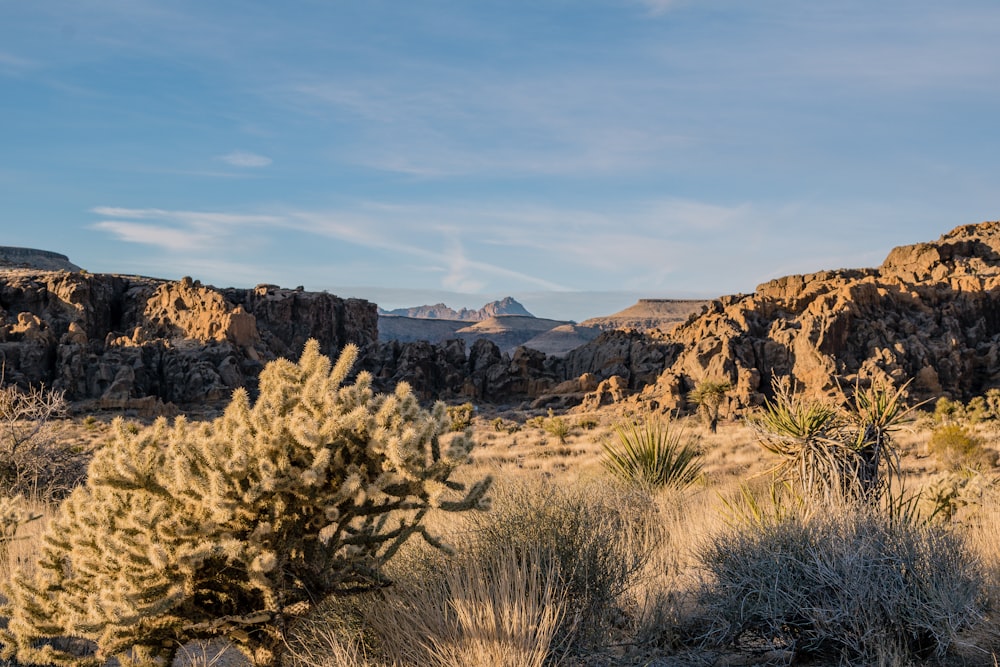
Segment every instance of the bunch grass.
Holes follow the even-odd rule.
[[[642,422],[624,421],[613,426],[616,440],[603,442],[604,465],[615,476],[625,481],[639,484],[648,488],[668,488],[683,489],[694,483],[702,473],[701,455],[697,438],[687,437],[683,430],[668,420],[650,419]]]

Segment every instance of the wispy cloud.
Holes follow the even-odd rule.
[[[209,279],[227,282],[239,279],[325,286],[352,284],[417,287],[472,293],[495,293],[521,291],[633,290],[652,295],[683,293],[709,295],[752,290],[758,283],[783,275],[843,267],[876,266],[897,241],[887,230],[928,216],[915,214],[914,207],[812,202],[718,202],[664,198],[598,209],[508,202],[429,203],[357,202],[326,210],[281,209],[265,213],[99,207],[92,210],[103,218],[92,227],[120,241],[158,250],[145,263],[187,272],[210,271]],[[871,220],[887,223],[873,231]]]
[[[247,215],[228,213],[154,209],[137,209],[105,206],[93,208],[92,212],[109,219],[102,220],[93,224],[92,228],[108,233],[120,241],[151,246],[167,252],[210,253],[239,242],[242,233],[249,227],[265,227],[280,224],[283,219],[269,215]]]
[[[356,130],[358,143],[338,146],[338,153],[357,164],[412,175],[434,177],[489,173],[580,175],[632,172],[679,160],[677,153],[696,140],[659,113],[650,81],[605,73],[598,70],[560,71],[558,77],[542,72],[528,75],[477,77],[449,68],[432,68],[416,80],[339,80],[300,82],[281,91],[281,97],[302,113],[347,116]]]
[[[38,67],[35,61],[8,53],[0,51],[0,74],[15,75],[19,75],[29,70]]]
[[[212,240],[211,236],[196,233],[185,229],[175,229],[146,224],[141,224],[124,221],[98,221],[92,228],[110,233],[119,240],[127,242],[153,246],[171,251],[182,251],[187,252],[199,249]]]
[[[260,168],[268,166],[272,163],[272,159],[268,157],[250,152],[244,151],[234,151],[225,155],[219,156],[219,159],[226,163],[236,167],[247,168]]]
[[[681,0],[638,0],[640,4],[646,7],[650,15],[657,16],[664,14],[681,4]]]

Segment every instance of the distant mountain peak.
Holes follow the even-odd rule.
[[[463,321],[483,321],[497,316],[510,315],[534,317],[525,307],[512,297],[508,297],[488,303],[478,310],[462,308],[457,311],[442,303],[389,310],[378,309],[381,315],[392,315],[420,319],[433,319]]]

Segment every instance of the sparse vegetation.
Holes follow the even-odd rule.
[[[986,470],[996,467],[1000,454],[994,450],[986,448],[983,438],[973,433],[968,427],[954,423],[945,423],[936,427],[931,434],[928,444],[929,451],[938,458],[946,469],[954,471],[967,468],[975,470]]]
[[[760,474],[784,460],[759,448],[760,428],[735,425],[723,435],[710,436],[710,424],[694,417],[664,422],[649,413],[615,421],[604,411],[589,430],[583,417],[550,413],[532,418],[521,431],[516,412],[470,422],[479,443],[471,466],[454,469],[463,482],[474,483],[488,473],[498,476],[490,512],[446,512],[427,506],[420,526],[454,547],[447,553],[417,540],[407,540],[388,558],[368,555],[355,573],[374,574],[372,563],[380,563],[379,578],[346,580],[332,595],[319,594],[286,618],[279,647],[255,653],[260,662],[280,648],[283,664],[298,667],[408,667],[414,665],[623,665],[749,664],[810,659],[819,667],[841,664],[992,664],[991,654],[1000,654],[1000,637],[993,631],[1000,597],[998,486],[993,472],[944,471],[938,457],[923,457],[930,447],[930,416],[918,432],[896,431],[907,411],[900,391],[856,390],[846,408],[797,400],[758,417],[782,425],[786,446],[823,436],[855,451],[856,462],[840,469],[861,479],[872,479],[858,461],[879,461],[873,484],[853,482],[832,487],[861,502],[826,503],[823,493],[807,494],[795,467],[786,468],[785,483]],[[619,476],[608,449],[623,455],[622,431],[638,447],[656,442],[645,426],[658,425],[678,449],[694,451],[676,484],[649,483],[640,472]],[[180,435],[240,433],[220,423],[185,426],[174,435],[128,422],[116,422],[112,451],[129,441],[133,467],[148,446],[154,458],[179,445]],[[252,625],[255,599],[238,591],[219,625],[175,635],[175,648],[187,637],[221,634],[238,643],[278,618]],[[41,552],[55,563],[56,552],[34,534],[42,520],[17,529],[8,562],[22,581],[39,588],[29,566]],[[922,519],[910,511],[886,511],[901,494],[886,492],[890,476],[921,490]],[[41,594],[29,597],[13,595],[6,609],[13,632],[26,614],[16,608],[48,605],[47,618],[60,618],[63,610]],[[440,447],[466,442],[464,433],[450,433],[454,415],[440,406],[433,411]],[[555,418],[572,425],[575,435],[556,447],[545,425]],[[110,577],[73,580],[110,600]],[[637,470],[662,470],[662,455],[634,455]],[[179,648],[212,665],[219,649]],[[230,585],[252,568],[243,561],[229,561]],[[69,536],[69,519],[51,508],[48,520]],[[120,483],[103,472],[92,478],[86,489]],[[968,434],[982,438],[990,425],[961,423]],[[44,651],[48,640],[33,631],[32,648]],[[145,565],[143,585],[155,585],[154,569]],[[88,531],[89,513],[74,514]],[[123,498],[139,498],[134,492],[118,488]],[[382,527],[390,532],[400,525],[390,519]]]

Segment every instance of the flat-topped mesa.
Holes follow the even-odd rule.
[[[72,264],[67,256],[59,253],[38,249],[7,246],[0,246],[0,269],[7,268],[26,268],[44,270],[64,270],[72,272],[81,271],[80,267]]]

